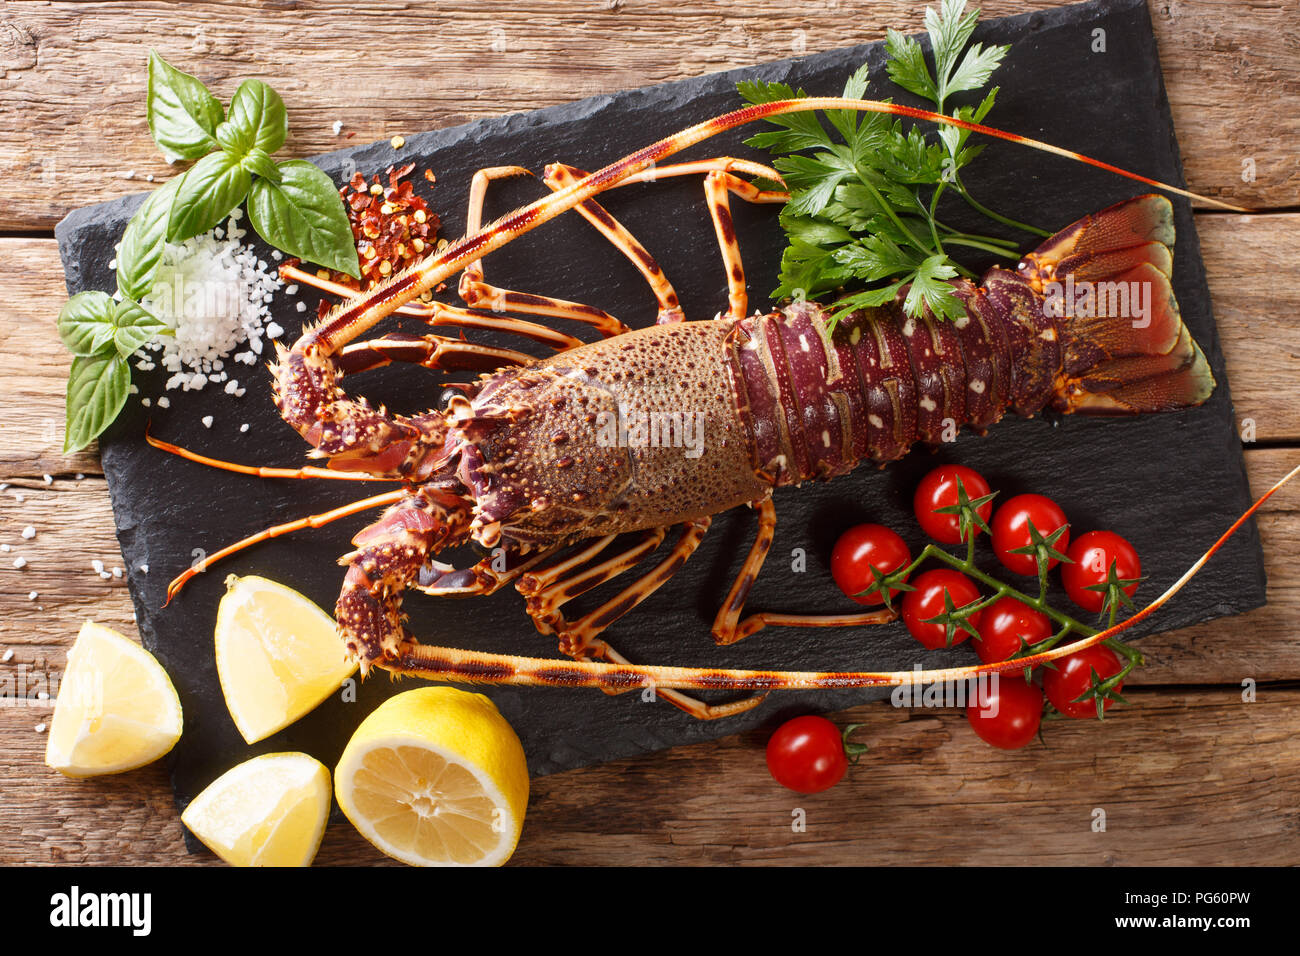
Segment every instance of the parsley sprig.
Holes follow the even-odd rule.
[[[777,128],[750,137],[745,143],[779,154],[773,165],[782,174],[791,197],[779,217],[790,241],[782,257],[779,285],[772,298],[814,298],[849,286],[860,289],[835,303],[831,322],[856,309],[884,305],[907,287],[902,306],[906,314],[915,318],[928,308],[936,317],[956,319],[965,313],[948,280],[975,275],[950,255],[950,247],[972,248],[1013,260],[1018,255],[1015,241],[961,231],[938,218],[939,199],[950,190],[977,211],[999,223],[1043,236],[1047,233],[991,211],[973,199],[960,174],[984,148],[968,144],[969,131],[947,126],[931,133],[882,115],[826,110],[829,131],[815,112],[788,114],[766,120]],[[983,89],[1010,47],[969,43],[980,11],[965,12],[966,0],[943,0],[939,13],[927,7],[925,20],[934,61],[933,73],[920,42],[890,29],[886,41],[887,71],[893,83],[933,103],[937,112],[945,112],[950,95]],[[750,81],[737,84],[743,98],[755,104],[807,96],[785,84]],[[980,123],[993,107],[998,88],[992,87],[977,106],[960,106],[947,115]],[[849,77],[842,94],[846,98],[863,98],[869,81],[866,64]]]

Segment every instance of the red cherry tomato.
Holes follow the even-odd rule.
[[[1080,702],[1075,700],[1093,686],[1092,673],[1095,669],[1099,680],[1105,680],[1117,674],[1122,668],[1121,662],[1115,653],[1103,645],[1097,645],[1055,661],[1055,669],[1043,668],[1043,689],[1048,699],[1056,709],[1066,716],[1074,718],[1088,718],[1097,716],[1095,699],[1090,698]],[[1115,701],[1109,698],[1104,701],[1104,709],[1109,709]],[[1123,686],[1122,681],[1114,690],[1119,691]]]
[[[964,490],[968,500],[973,500],[990,494],[990,486],[979,473],[968,467],[960,465],[944,465],[930,471],[919,483],[914,496],[914,512],[918,522],[926,534],[939,543],[950,545],[962,543],[966,540],[961,537],[959,515],[952,513],[938,513],[936,509],[958,505],[958,482]],[[987,522],[992,512],[992,501],[977,507],[977,513]],[[976,526],[973,531],[976,536],[981,532]]]
[[[990,663],[1007,660],[1022,649],[1021,641],[1031,645],[1046,639],[1053,634],[1052,622],[1046,615],[1030,607],[1010,595],[1000,598],[980,612],[977,627],[980,638],[974,645],[981,660]]]
[[[980,600],[978,588],[967,576],[958,571],[944,568],[926,571],[911,582],[915,590],[906,592],[901,605],[902,617],[909,632],[928,649],[946,647],[947,632],[942,622],[925,621],[944,613],[946,608],[944,596],[946,591],[954,610]],[[971,637],[965,629],[957,628],[952,637],[952,646],[959,644]]]
[[[991,680],[978,699],[967,707],[967,719],[977,735],[992,746],[1009,750],[1022,748],[1032,740],[1040,727],[1043,705],[1043,692],[1035,683],[1027,683],[1019,671],[996,675],[996,681]]]
[[[766,759],[769,770],[774,779],[783,786],[801,793],[809,794],[823,791],[835,785],[845,774],[848,764],[839,727],[823,717],[809,715],[795,718],[780,726],[767,743]]]
[[[1066,555],[1069,542],[1068,522],[1061,508],[1049,498],[1035,494],[1021,494],[1008,499],[995,513],[991,527],[993,549],[1004,566],[1016,574],[1037,575],[1037,563],[1033,554],[1013,554],[1013,550],[1032,544],[1029,529],[1030,521],[1041,536],[1046,537],[1063,526],[1067,529],[1053,545],[1056,551]],[[1054,558],[1049,561],[1049,568],[1060,562]]]
[[[1090,589],[1091,585],[1104,585],[1108,579],[1109,567],[1114,563],[1117,577],[1122,580],[1135,579],[1141,577],[1141,564],[1137,552],[1130,543],[1118,534],[1108,531],[1091,531],[1082,535],[1069,546],[1068,555],[1075,563],[1062,566],[1062,582],[1070,598],[1086,611],[1101,612],[1107,592]],[[1131,597],[1139,587],[1136,582],[1121,589]]]
[[[904,540],[890,529],[878,524],[860,524],[845,531],[836,542],[831,555],[831,571],[833,579],[843,592],[859,604],[876,605],[884,603],[882,596],[872,587],[874,580],[870,568],[886,574],[897,570],[911,562],[911,554]],[[891,588],[891,598],[899,593],[898,589]],[[869,594],[861,594],[869,588],[873,588]]]

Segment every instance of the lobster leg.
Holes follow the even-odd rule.
[[[560,651],[579,661],[602,660],[612,663],[629,664],[629,660],[598,635],[665,584],[697,548],[709,526],[711,519],[703,518],[684,523],[682,535],[668,555],[654,568],[616,595],[575,621],[568,622],[557,612],[560,604],[634,567],[657,549],[667,529],[655,529],[625,551],[567,580],[562,579],[542,593],[550,595],[550,600],[529,601],[529,612],[540,629],[556,630],[560,636]],[[726,704],[710,705],[674,690],[656,690],[656,696],[699,719],[717,719],[746,711],[762,702],[763,695],[755,695]],[[622,692],[616,688],[604,688],[609,693]]]
[[[432,562],[423,569],[411,586],[431,596],[452,597],[488,596],[514,581],[539,563],[554,555],[560,548],[556,546],[527,557],[515,550],[504,554],[505,568],[498,569],[499,556],[494,553],[468,568],[458,569]]]
[[[685,321],[676,293],[657,261],[629,231],[593,199],[576,206],[577,211],[630,260],[649,284],[656,298],[659,308],[656,324],[670,324]],[[546,167],[544,182],[556,192],[571,185],[590,173],[565,164],[552,164]]]
[[[494,312],[509,311],[569,319],[593,326],[606,338],[628,331],[628,327],[608,313],[590,306],[564,300],[498,288],[485,282],[481,259],[476,259],[465,266],[458,287],[458,293],[468,306],[489,309]],[[467,214],[466,235],[480,231],[487,185],[494,180],[534,175],[528,170],[516,165],[479,169],[472,179]]]
[[[448,326],[513,332],[533,341],[548,345],[561,351],[582,344],[581,340],[543,325],[500,315],[460,308],[443,303],[417,301],[401,306],[394,314],[415,316],[432,326]],[[355,295],[355,291],[341,284],[290,265],[280,266],[280,276],[347,299]]]
[[[726,645],[735,643],[767,626],[793,626],[814,627],[857,626],[887,623],[895,619],[897,615],[895,611],[888,609],[850,614],[828,615],[795,615],[761,612],[740,620],[741,611],[771,547],[776,523],[776,511],[769,496],[759,504],[759,530],[754,543],[713,625],[712,633],[717,644]]]
[[[532,360],[527,354],[513,350],[431,335],[419,336],[408,333],[395,332],[376,338],[350,344],[339,353],[337,366],[345,374],[352,374],[384,366],[393,361],[405,362],[433,369],[447,370],[494,371],[504,366],[524,365]]]
[[[566,572],[561,574],[529,575],[517,584],[517,590],[527,598],[527,612],[542,633],[554,633],[557,623],[564,625],[559,610],[562,605],[633,567],[657,549],[663,540],[667,528],[658,528],[642,532],[636,543],[618,554],[599,563],[590,565],[569,577],[565,575],[604,550],[615,536],[611,535],[597,540],[596,547],[586,547],[559,565]]]

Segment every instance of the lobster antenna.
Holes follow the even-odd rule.
[[[236,542],[197,562],[169,583],[164,608],[178,594],[188,581],[214,564],[239,551],[258,543],[305,528],[317,528],[339,519],[377,507],[397,503],[409,494],[406,488],[377,495],[348,504],[324,513],[309,516],[265,529]]]
[[[781,114],[831,109],[881,113],[931,121],[1012,142],[1090,165],[1166,192],[1241,213],[1249,210],[1132,172],[1079,153],[1016,134],[944,114],[881,101],[822,97],[810,97],[751,105],[689,127],[625,157],[505,216],[469,235],[460,238],[426,260],[403,271],[368,292],[338,306],[315,331],[309,333],[312,345],[324,355],[332,355],[336,350],[424,292],[451,277],[462,268],[525,233],[670,156],[711,137],[755,121]]]
[[[163,451],[206,466],[222,470],[265,478],[284,478],[299,479],[318,478],[338,480],[388,482],[405,480],[400,478],[377,477],[365,472],[346,472],[311,466],[284,468],[246,465],[205,456],[190,450],[156,438],[150,434],[147,425],[145,437],[148,444]]]
[[[1190,568],[1162,594],[1126,620],[1097,633],[1035,655],[1000,662],[943,669],[882,672],[761,671],[643,665],[519,657],[407,643],[394,665],[401,673],[433,679],[545,686],[582,686],[621,689],[652,686],[668,689],[720,690],[761,690],[915,685],[959,680],[1032,667],[1081,651],[1118,634],[1147,618],[1177,594],[1274,493],[1300,474],[1299,465],[1278,481],[1241,515]]]

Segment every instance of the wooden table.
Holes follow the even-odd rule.
[[[0,540],[15,547],[0,564],[0,651],[13,650],[0,681],[56,673],[82,619],[90,618],[134,634],[126,587],[89,573],[92,559],[120,564],[109,501],[96,454],[60,455],[68,358],[55,333],[55,314],[66,295],[52,228],[69,209],[144,189],[144,177],[169,175],[144,124],[144,66],[149,47],[200,76],[225,101],[245,75],[270,79],[290,106],[289,154],[304,156],[339,147],[332,122],[361,142],[698,74],[878,39],[887,27],[919,31],[923,6],[898,0],[790,2],[499,2],[326,4],[270,0],[264,3],[1,3],[0,16],[0,304],[0,482]],[[801,798],[774,785],[765,771],[761,736],[753,734],[536,780],[517,862],[606,864],[779,862],[1293,864],[1300,860],[1300,567],[1300,488],[1280,496],[1259,516],[1269,575],[1269,606],[1250,614],[1143,640],[1150,663],[1131,680],[1131,708],[1118,708],[1103,726],[1081,721],[1052,727],[1047,745],[1007,754],[979,743],[959,713],[863,706],[838,717],[862,723],[873,753],[827,794]],[[1239,417],[1254,424],[1245,459],[1257,494],[1300,459],[1300,282],[1300,133],[1299,4],[1153,0],[1151,11],[1191,189],[1260,209],[1252,216],[1202,212],[1197,221]],[[73,783],[42,765],[48,702],[0,708],[0,863],[199,863],[184,851],[178,816],[162,764],[117,777]],[[344,823],[327,832],[320,862],[378,862],[384,859]],[[988,17],[1054,5],[987,0]],[[806,810],[806,831],[792,832],[795,808]],[[1243,703],[1243,680],[1256,682],[1256,701]],[[1106,831],[1092,830],[1097,807],[1106,811]]]

